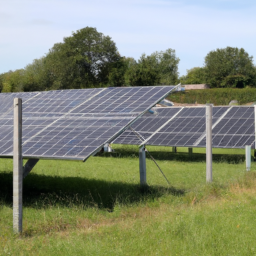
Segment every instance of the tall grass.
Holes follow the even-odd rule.
[[[62,161],[50,161],[40,160],[32,172],[24,179],[24,224],[22,236],[12,234],[12,161],[8,159],[0,159],[0,255],[197,255],[255,255],[254,241],[256,237],[255,207],[256,181],[255,164],[252,162],[252,171],[246,173],[242,150],[214,150],[213,173],[214,182],[206,185],[205,178],[205,158],[204,149],[195,149],[192,158],[187,152],[187,148],[178,148],[178,153],[171,153],[168,147],[149,147],[150,150],[172,185],[168,185],[152,161],[147,158],[147,179],[150,186],[147,190],[141,190],[139,184],[139,173],[138,148],[115,145],[116,153],[91,157],[85,163]]]

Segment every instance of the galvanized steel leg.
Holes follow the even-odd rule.
[[[193,148],[188,148],[188,151],[189,155],[192,155],[193,151]]]
[[[147,185],[146,180],[146,157],[145,146],[141,146],[143,147],[140,147],[139,152],[139,159],[140,175],[140,185],[144,186]]]
[[[177,147],[172,147],[172,151],[173,153],[177,153]]]

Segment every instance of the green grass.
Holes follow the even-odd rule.
[[[171,183],[170,188],[152,160],[147,159],[147,171],[148,189],[141,189],[139,185],[139,164],[137,147],[115,145],[116,152],[111,154],[105,154],[90,158],[85,163],[64,161],[52,161],[40,160],[32,172],[24,181],[24,197],[23,230],[22,235],[12,235],[12,159],[0,159],[0,255],[197,255],[255,255],[256,224],[255,220],[256,202],[256,180],[255,163],[253,162],[251,172],[245,172],[244,150],[232,150],[214,149],[213,174],[214,183],[206,185],[205,178],[205,158],[204,149],[193,149],[193,156],[188,155],[187,148],[178,148],[178,153],[172,153],[169,147],[148,147],[150,151]]]

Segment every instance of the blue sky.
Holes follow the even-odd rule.
[[[205,55],[216,48],[224,48],[228,46],[243,48],[256,59],[256,1],[217,0],[213,1],[204,0],[181,0],[177,1],[167,0],[125,0],[121,1],[113,0],[104,1],[100,0],[21,0],[0,0],[0,73],[23,68],[37,58],[43,57],[55,43],[63,41],[63,37],[71,36],[72,32],[87,26],[96,27],[98,31],[111,37],[116,44],[121,55],[138,59],[142,53],[150,54],[156,51],[163,51],[172,47],[176,52],[176,56],[180,58],[179,71],[180,75],[186,75],[186,70],[198,66],[203,66]]]

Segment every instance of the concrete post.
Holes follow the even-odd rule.
[[[206,182],[212,182],[212,106],[211,104],[207,104],[206,107]]]
[[[18,233],[22,232],[22,213],[23,215],[22,206],[22,200],[23,178],[23,174],[22,151],[22,100],[19,98],[15,98],[14,101],[14,122],[13,145],[13,229],[14,233]]]
[[[114,151],[111,147],[109,143],[106,143],[104,146],[104,152],[113,152]]]
[[[250,171],[251,165],[251,146],[249,145],[250,146],[245,146],[246,158],[246,171]]]
[[[146,156],[145,147],[144,145],[140,147],[139,152],[139,159],[140,175],[140,185],[144,186],[147,185],[146,180]]]

